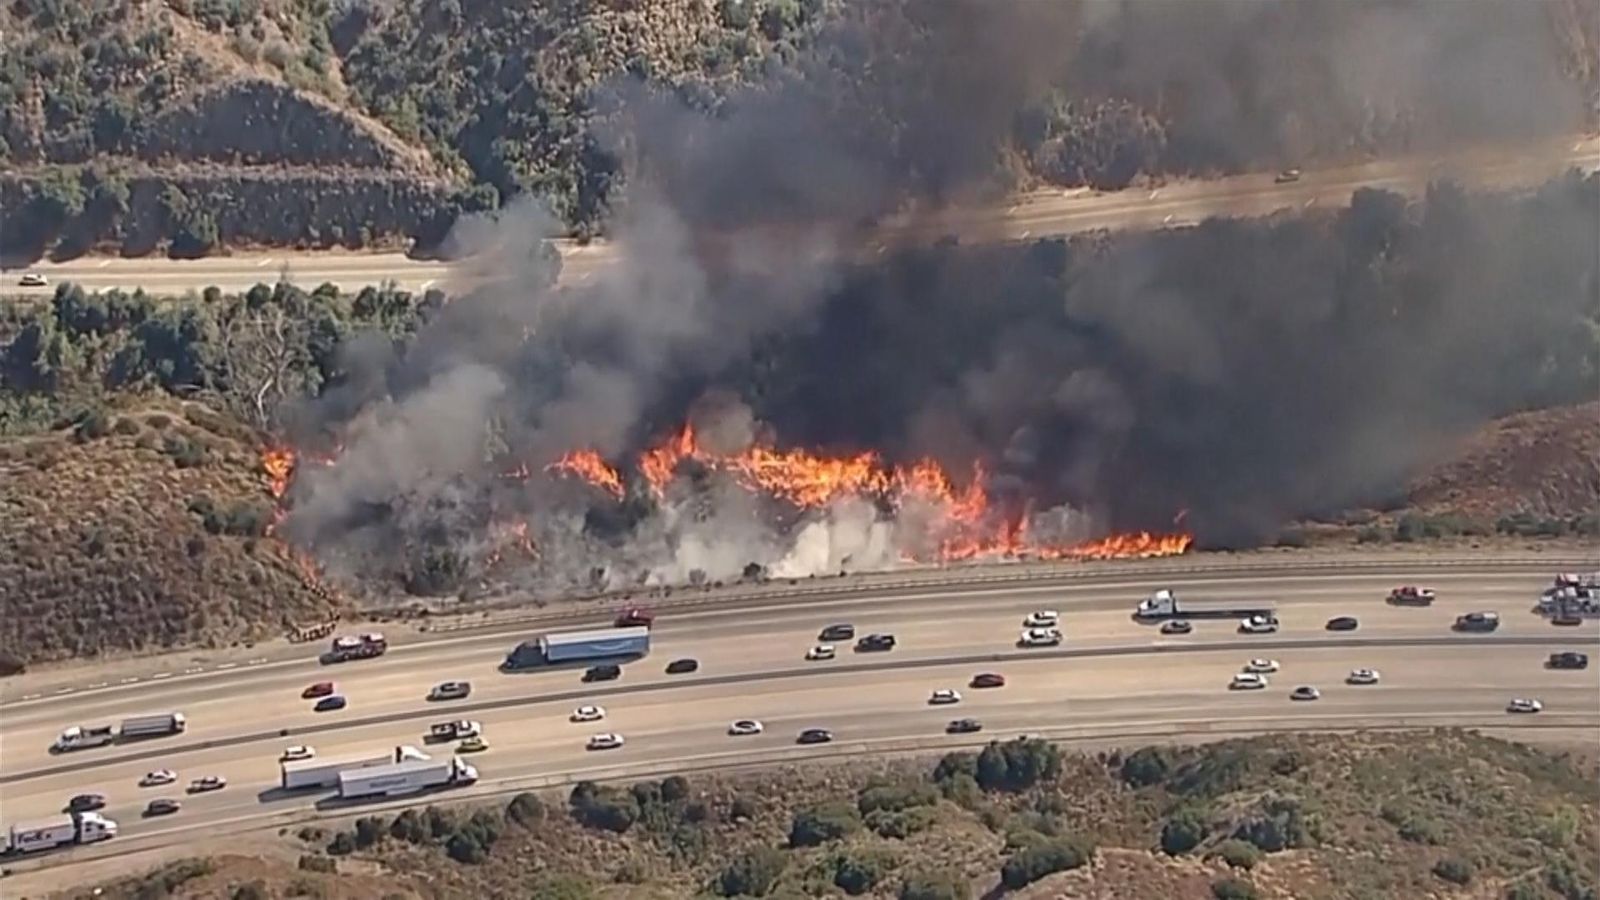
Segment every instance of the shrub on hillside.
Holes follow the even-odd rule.
[[[1122,763],[1120,774],[1124,781],[1134,787],[1146,787],[1161,783],[1167,778],[1173,767],[1171,752],[1166,748],[1150,746],[1142,748],[1127,756]]]
[[[742,896],[763,897],[770,891],[788,864],[788,855],[775,847],[756,847],[736,858],[725,867],[717,879],[717,891],[724,896]]]
[[[1454,884],[1464,886],[1472,881],[1474,874],[1474,866],[1468,861],[1459,857],[1452,856],[1443,858],[1436,862],[1432,869],[1433,874],[1441,879]]]
[[[545,812],[544,804],[537,795],[525,792],[514,796],[506,808],[506,817],[511,821],[521,826],[528,827],[544,818]]]
[[[970,900],[971,895],[970,885],[966,879],[951,871],[945,870],[925,871],[910,873],[905,879],[899,892],[899,900]]]
[[[1169,855],[1177,855],[1189,852],[1201,843],[1207,835],[1208,825],[1203,811],[1192,807],[1186,807],[1177,811],[1164,823],[1160,837],[1160,845],[1163,852]]]
[[[833,883],[847,894],[854,896],[865,893],[876,887],[895,866],[896,860],[891,856],[880,852],[864,851],[842,853],[835,859]]]
[[[1256,900],[1258,895],[1254,885],[1247,881],[1229,876],[1213,881],[1211,885],[1212,896],[1218,900]]]
[[[1001,881],[1007,888],[1016,890],[1053,873],[1076,869],[1086,864],[1093,858],[1094,846],[1086,840],[1075,838],[1058,838],[1020,851],[1006,860],[1001,869]]]
[[[575,818],[586,826],[621,833],[625,832],[639,820],[641,812],[638,800],[632,792],[608,786],[604,787],[585,781],[575,786],[570,797],[570,807]]]
[[[1061,755],[1059,749],[1049,742],[1035,739],[1017,739],[1003,743],[993,741],[977,756],[975,778],[984,790],[1023,790],[1043,781],[1053,779],[1061,772]]]
[[[789,835],[790,845],[797,847],[815,846],[826,842],[843,838],[861,827],[861,819],[855,807],[842,802],[828,802],[797,811],[792,820]]]
[[[1261,852],[1255,845],[1242,840],[1230,838],[1217,844],[1212,855],[1221,859],[1228,865],[1233,868],[1249,870],[1255,866],[1261,857]]]

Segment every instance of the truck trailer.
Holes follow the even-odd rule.
[[[1181,603],[1171,589],[1159,589],[1139,604],[1135,611],[1135,618],[1146,621],[1157,621],[1169,619],[1199,619],[1267,617],[1275,616],[1275,609],[1270,606],[1243,606],[1231,604],[1225,601],[1205,602],[1199,604]]]
[[[187,724],[185,716],[179,712],[130,718],[122,722],[119,732],[120,739],[125,740],[172,735],[184,732]]]
[[[124,720],[120,725],[72,726],[62,731],[52,746],[52,752],[63,752],[107,745],[118,742],[173,735],[185,732],[187,723],[186,718],[180,711],[155,715],[135,717]]]
[[[291,791],[321,787],[335,787],[339,785],[341,773],[354,770],[372,768],[410,761],[428,761],[430,757],[415,747],[407,745],[394,747],[389,753],[360,756],[348,756],[341,759],[312,759],[282,762],[280,768],[280,784],[282,789]]]
[[[7,850],[12,853],[38,852],[64,846],[91,843],[112,838],[119,832],[115,821],[95,812],[83,812],[31,823],[13,824],[9,830]]]
[[[411,760],[385,765],[342,771],[338,776],[339,796],[343,799],[353,799],[400,796],[440,788],[473,784],[478,778],[478,771],[459,756],[435,760]]]
[[[536,639],[519,644],[505,659],[505,668],[514,669],[554,663],[573,662],[614,661],[642,657],[649,652],[651,628],[642,626],[632,626],[584,631],[546,634]]]

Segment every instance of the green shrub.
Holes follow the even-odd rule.
[[[641,811],[638,800],[633,792],[611,787],[599,787],[590,782],[580,782],[574,789],[570,798],[570,804],[575,818],[586,826],[621,833],[625,832],[639,820]]]
[[[1121,767],[1120,775],[1126,783],[1136,788],[1151,786],[1162,783],[1170,775],[1173,765],[1170,751],[1164,747],[1143,747],[1125,758]]]
[[[771,847],[757,847],[741,855],[724,868],[717,880],[717,891],[724,896],[765,896],[773,887],[788,864],[788,856],[781,850]]]
[[[1061,757],[1059,749],[1049,742],[1036,739],[1018,739],[1002,743],[993,741],[977,757],[975,779],[984,790],[1024,790],[1042,781],[1053,779],[1061,772]]]
[[[911,808],[901,812],[892,812],[884,810],[874,810],[865,817],[866,826],[879,835],[887,838],[902,839],[930,828],[939,820],[936,808],[924,806]]]
[[[1087,864],[1092,858],[1094,853],[1093,845],[1086,840],[1070,838],[1059,838],[1021,851],[1007,859],[1001,868],[1001,880],[1006,887],[1014,890],[1019,889],[1050,874],[1075,869]]]
[[[391,837],[416,845],[426,844],[432,838],[429,827],[422,814],[415,809],[405,809],[390,823],[389,832]]]
[[[234,887],[230,894],[231,900],[271,900],[271,895],[263,881],[258,879]]]
[[[506,817],[511,821],[523,827],[528,827],[543,819],[545,814],[544,804],[536,794],[524,792],[515,795],[508,804],[506,811]]]
[[[899,900],[970,900],[971,896],[970,884],[956,873],[946,870],[913,872],[906,877],[899,892]]]
[[[856,831],[861,825],[860,817],[855,807],[841,802],[831,802],[813,806],[799,811],[793,816],[789,837],[790,845],[797,847],[815,846],[826,842],[842,838]]]
[[[301,870],[329,874],[335,874],[338,870],[337,861],[329,857],[316,854],[303,854],[299,857],[297,867]]]
[[[835,861],[833,884],[848,894],[853,896],[865,893],[877,886],[894,867],[896,861],[886,854],[869,852],[843,853]]]
[[[660,781],[659,793],[661,800],[670,803],[676,802],[686,799],[690,793],[690,787],[687,779],[680,776],[671,776]]]
[[[754,819],[760,810],[757,801],[743,795],[733,797],[731,802],[728,815],[731,820],[747,820]]]
[[[1248,870],[1253,869],[1261,857],[1261,852],[1254,844],[1238,839],[1228,839],[1217,844],[1212,854],[1221,859],[1232,868]]]
[[[1211,885],[1211,891],[1216,900],[1256,900],[1258,895],[1254,885],[1247,881],[1229,876],[1213,881]]]
[[[335,834],[327,849],[327,853],[334,856],[347,855],[351,853],[356,849],[354,836],[349,832],[341,830]]]
[[[1311,842],[1311,826],[1298,801],[1291,797],[1271,797],[1264,802],[1262,810],[1256,815],[1241,822],[1232,836],[1247,841],[1267,853],[1273,853],[1289,848],[1307,847]]]
[[[1177,855],[1189,852],[1204,840],[1208,832],[1208,825],[1203,811],[1190,807],[1186,807],[1174,813],[1164,824],[1161,832],[1160,841],[1161,850],[1169,855]]]
[[[877,811],[899,812],[915,807],[935,805],[939,799],[939,790],[931,784],[917,782],[901,784],[880,784],[865,788],[858,794],[858,809],[864,815]]]
[[[355,824],[355,844],[358,849],[365,849],[378,842],[384,835],[387,829],[387,822],[381,817],[373,816],[359,818]]]
[[[1444,857],[1436,862],[1432,869],[1433,874],[1438,878],[1457,885],[1465,886],[1472,881],[1474,874],[1474,868],[1470,862],[1459,857]]]

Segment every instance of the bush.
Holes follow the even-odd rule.
[[[854,896],[872,890],[894,866],[894,860],[882,854],[867,853],[843,854],[836,859],[833,883],[847,894]]]
[[[1172,761],[1170,751],[1160,747],[1144,747],[1125,758],[1121,768],[1121,776],[1126,783],[1137,788],[1159,784],[1165,781],[1172,769]]]
[[[271,900],[271,896],[264,882],[259,879],[236,886],[231,893],[231,900]]]
[[[544,804],[536,794],[524,792],[513,797],[506,808],[506,817],[520,826],[527,827],[543,819],[545,813]]]
[[[858,807],[863,816],[879,810],[891,812],[899,812],[915,807],[935,805],[939,799],[939,792],[933,785],[922,783],[884,784],[867,787],[858,794]]]
[[[1513,883],[1508,888],[1504,896],[1504,900],[1545,900],[1547,895],[1543,888],[1535,881],[1523,879]]]
[[[333,856],[349,855],[356,849],[354,836],[350,832],[344,831],[339,831],[335,835],[327,848],[327,853]]]
[[[1006,887],[1013,890],[1019,889],[1050,874],[1075,869],[1087,864],[1093,857],[1094,849],[1092,844],[1082,839],[1065,838],[1053,840],[1021,851],[1006,860],[1001,869],[1001,880]]]
[[[973,776],[964,772],[959,772],[938,783],[945,798],[969,810],[975,810],[985,802],[981,788]]]
[[[1250,870],[1256,865],[1260,858],[1261,852],[1255,845],[1239,839],[1228,839],[1218,844],[1213,851],[1213,855],[1220,858],[1232,868]]]
[[[1046,741],[1034,739],[1019,739],[1003,743],[993,741],[977,757],[975,779],[984,790],[1024,790],[1042,781],[1056,778],[1061,770],[1061,756],[1058,748]]]
[[[12,676],[24,673],[26,669],[26,664],[24,660],[12,651],[0,649],[0,677]]]
[[[1161,850],[1169,855],[1178,855],[1189,852],[1201,843],[1207,835],[1208,827],[1204,814],[1199,810],[1192,808],[1184,808],[1173,814],[1163,826],[1160,838]]]
[[[610,787],[599,787],[590,782],[580,782],[573,790],[570,801],[574,817],[585,826],[623,833],[628,830],[640,819],[641,811],[638,800],[633,792]]]
[[[297,861],[299,870],[330,874],[335,874],[338,870],[337,860],[324,856],[315,854],[302,854]]]
[[[733,798],[729,808],[729,818],[733,820],[747,820],[754,819],[759,811],[759,806],[755,801],[745,796],[741,795]]]
[[[718,892],[725,896],[765,896],[776,883],[788,863],[788,857],[783,851],[772,847],[758,847],[747,852],[730,863],[720,874],[717,886]]]
[[[680,776],[671,776],[661,781],[659,791],[661,801],[671,803],[686,799],[690,793],[690,787],[688,781]]]
[[[1247,841],[1267,853],[1278,852],[1287,848],[1298,848],[1306,846],[1311,842],[1310,824],[1301,809],[1297,800],[1290,797],[1268,798],[1259,814],[1240,823],[1232,836]]]
[[[899,900],[970,900],[971,892],[969,883],[957,874],[946,870],[938,871],[918,871],[907,876],[899,892]]]
[[[886,838],[901,839],[931,828],[939,817],[936,808],[924,806],[909,809],[902,812],[892,812],[884,810],[874,810],[865,817],[865,823],[872,831]]]
[[[789,837],[790,844],[795,847],[816,846],[828,841],[840,839],[856,831],[862,823],[855,807],[839,802],[833,802],[817,805],[797,812],[793,817]]]
[[[1465,886],[1471,882],[1474,874],[1474,868],[1470,862],[1459,857],[1444,857],[1436,862],[1432,869],[1433,874],[1438,878],[1457,885]]]
[[[111,432],[112,423],[109,415],[103,410],[97,408],[83,412],[78,419],[74,434],[75,438],[79,443],[104,437]]]
[[[385,820],[381,817],[371,816],[358,819],[355,824],[355,844],[358,849],[365,849],[378,842],[384,835],[387,829]]]
[[[457,831],[448,838],[445,845],[446,851],[451,859],[464,864],[478,864],[487,858],[487,851],[474,834],[467,831]]]
[[[936,766],[932,774],[932,778],[937,784],[944,785],[957,777],[964,776],[975,779],[977,769],[976,762],[977,758],[975,754],[964,752],[953,752],[945,755]]]
[[[1256,900],[1258,895],[1254,886],[1250,882],[1229,876],[1213,881],[1211,885],[1211,891],[1216,900]]]
[[[416,845],[426,844],[431,838],[430,830],[422,815],[416,809],[406,809],[399,814],[390,825],[389,832],[391,837]]]

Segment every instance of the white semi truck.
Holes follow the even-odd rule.
[[[438,788],[466,785],[476,782],[479,776],[475,768],[459,756],[435,760],[409,760],[388,765],[346,770],[338,774],[339,796],[343,799],[353,799],[401,796]]]
[[[340,774],[347,771],[385,766],[410,761],[425,761],[431,758],[414,746],[402,745],[394,748],[388,753],[330,759],[323,758],[292,761],[286,761],[281,764],[281,787],[285,790],[299,790],[317,787],[334,787],[340,785]]]
[[[180,711],[161,714],[135,717],[124,720],[120,725],[72,726],[63,730],[52,746],[52,752],[64,752],[112,744],[117,742],[173,735],[183,733],[187,726],[186,717]]]
[[[7,851],[13,853],[26,853],[43,851],[69,845],[86,844],[112,838],[119,832],[116,821],[94,812],[83,812],[31,823],[13,824],[9,830]]]
[[[1161,588],[1139,603],[1135,610],[1135,618],[1144,621],[1158,621],[1168,619],[1239,618],[1259,616],[1270,617],[1276,614],[1272,606],[1245,606],[1226,601],[1204,601],[1199,604],[1180,602],[1174,591]]]

